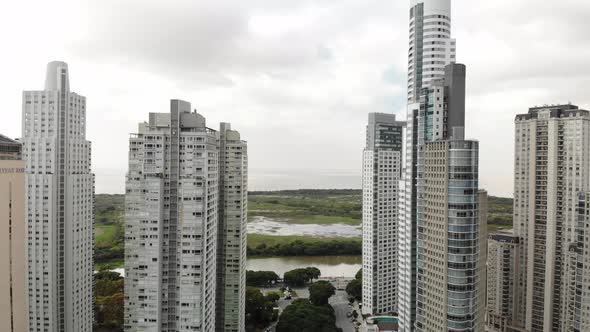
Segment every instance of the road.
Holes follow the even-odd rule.
[[[331,297],[329,301],[334,309],[336,318],[336,325],[344,331],[342,332],[355,332],[355,325],[349,320],[351,319],[347,317],[347,313],[351,312],[352,308],[350,307],[346,292],[338,290],[335,295]]]
[[[336,319],[336,325],[344,331],[342,332],[355,332],[355,326],[346,315],[353,310],[349,305],[348,297],[345,291],[337,290],[335,295],[330,298],[329,303],[334,308]],[[309,292],[307,288],[294,288],[299,298],[309,298]],[[278,300],[277,305],[280,309],[280,313],[293,301],[282,298]],[[275,332],[276,322],[267,328],[269,328],[271,332]],[[263,289],[265,293],[269,291],[275,290],[279,289],[267,289]]]

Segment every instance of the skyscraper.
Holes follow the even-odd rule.
[[[478,142],[464,139],[465,121],[465,65],[449,64],[444,68],[444,77],[432,81],[420,90],[420,101],[408,118],[409,132],[407,138],[411,143],[406,148],[406,158],[411,160],[405,171],[415,173],[415,210],[409,206],[413,203],[405,202],[406,229],[412,229],[410,217],[416,217],[416,321],[414,326],[417,331],[480,331],[484,329],[485,301],[486,224],[487,194],[478,189]],[[402,330],[411,330],[406,315],[402,322]],[[409,241],[405,232],[399,237]],[[411,184],[406,181],[406,189],[410,189]],[[406,200],[413,196],[405,192]],[[408,259],[404,268],[409,270]]]
[[[40,91],[24,91],[23,96],[22,140],[25,165],[27,195],[28,251],[28,294],[29,332],[91,332],[93,323],[93,265],[94,219],[93,209],[94,197],[94,176],[91,172],[91,144],[86,138],[86,101],[84,97],[70,91],[68,65],[63,62],[50,62],[47,67],[45,89]]]
[[[521,245],[518,236],[514,235],[513,230],[502,230],[489,235],[488,239],[487,272],[487,330],[493,332],[508,332],[514,330],[513,322],[518,321],[522,310],[515,305],[515,300],[517,284],[516,271],[520,265],[521,249]]]
[[[576,241],[577,210],[578,194],[590,190],[590,113],[572,105],[554,105],[530,108],[528,113],[517,115],[515,120],[514,227],[515,233],[523,244],[522,268],[518,272],[517,306],[525,308],[524,319],[519,324],[534,332],[543,331],[558,331],[560,327],[560,317],[562,313],[562,301],[564,277],[564,267],[568,246]]]
[[[26,300],[27,289],[26,283],[27,279],[26,272],[26,250],[25,187],[24,163],[21,153],[21,144],[0,134],[0,331],[13,332],[28,332]]]
[[[191,331],[207,332],[215,330],[216,271],[218,216],[218,180],[219,176],[218,137],[215,131],[206,127],[205,117],[192,111],[189,102],[171,99],[170,113],[149,113],[149,122],[139,123],[138,133],[131,135],[129,151],[129,168],[126,181],[126,191],[125,292],[125,304],[124,325],[126,331],[157,331],[168,332]]]
[[[362,214],[363,218],[362,281],[362,310],[364,314],[380,314],[397,312],[397,209],[398,187],[401,176],[402,143],[404,122],[396,121],[394,114],[370,113],[366,133],[366,145],[363,155],[363,207]]]
[[[444,75],[444,69],[447,64],[455,62],[456,46],[456,41],[451,38],[451,0],[411,0],[409,28],[409,50],[408,73],[408,103],[415,103],[419,100],[421,88],[429,86],[431,82]]]
[[[566,247],[567,252],[564,264],[564,279],[563,283],[560,331],[566,331],[577,332],[590,331],[590,219],[590,192],[579,193],[579,197],[577,211],[578,218],[575,230],[576,234],[576,239]]]
[[[417,237],[417,169],[418,147],[418,118],[420,107],[420,97],[421,89],[428,87],[435,80],[443,77],[445,65],[455,62],[456,44],[455,40],[451,38],[451,0],[411,0],[409,27],[408,96],[405,153],[403,171],[403,183],[399,185],[405,192],[400,193],[399,210],[399,305],[400,331],[413,331],[416,317],[416,277]]]
[[[221,123],[219,134],[219,221],[218,228],[217,301],[216,332],[245,332],[245,314],[246,252],[247,193],[248,189],[247,182],[247,143],[241,140],[239,132],[231,129],[230,123]]]

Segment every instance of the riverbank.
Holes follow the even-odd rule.
[[[362,252],[362,238],[318,238],[303,236],[278,236],[254,234],[248,234],[248,238],[247,253],[248,257],[289,256],[327,256],[360,255]]]
[[[334,277],[353,278],[361,267],[361,256],[319,256],[311,257],[307,256],[295,257],[248,257],[246,269],[252,271],[273,271],[282,278],[285,272],[299,268],[309,267],[313,266],[319,269],[322,277]]]

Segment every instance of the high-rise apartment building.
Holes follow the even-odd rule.
[[[516,306],[524,310],[520,325],[533,332],[559,331],[563,306],[564,287],[569,277],[565,275],[564,265],[567,259],[568,246],[576,241],[576,234],[578,194],[590,190],[590,113],[572,105],[555,105],[530,108],[527,114],[517,115],[515,121],[515,150],[514,229],[523,246],[521,264],[518,275],[517,301]]]
[[[0,134],[0,331],[13,332],[28,332],[26,298],[27,290],[26,261],[26,247],[25,190],[25,167],[21,152],[21,144]]]
[[[579,197],[577,210],[578,218],[575,230],[576,234],[576,238],[574,242],[569,244],[566,248],[567,252],[564,266],[562,300],[560,331],[577,332],[590,331],[590,192],[579,193]]]
[[[139,123],[138,133],[131,135],[129,151],[129,168],[126,181],[125,302],[124,326],[126,331],[156,331],[169,332],[192,331],[215,331],[216,267],[217,247],[219,166],[217,132],[206,127],[204,116],[191,111],[191,105],[187,102],[172,99],[170,113],[149,113],[149,122]]]
[[[521,247],[519,237],[515,235],[512,230],[502,230],[489,235],[488,239],[487,270],[487,310],[486,314],[488,331],[493,332],[507,332],[515,330],[513,322],[520,320],[519,316],[522,312],[515,304],[516,287],[517,285],[516,271],[520,265]]]
[[[362,182],[363,194],[362,204],[363,228],[362,269],[363,273],[362,284],[362,310],[364,314],[383,314],[397,312],[397,255],[397,209],[398,187],[401,176],[402,143],[404,122],[396,121],[394,114],[370,113],[366,133],[366,145],[363,155],[363,178]]]
[[[91,144],[86,138],[86,98],[70,91],[68,65],[63,62],[50,62],[47,67],[45,89],[38,91],[24,91],[23,96],[22,130],[23,156],[25,166],[27,198],[28,264],[28,296],[29,332],[91,332],[93,323],[93,269],[94,219],[93,209],[94,199],[94,176],[91,172]]]
[[[421,90],[420,105],[415,128],[417,141],[416,162],[416,216],[417,220],[416,319],[416,331],[482,331],[484,327],[485,309],[486,240],[487,194],[478,188],[478,142],[464,139],[465,117],[465,65],[451,64],[445,67],[444,78],[430,82],[430,86]]]
[[[241,140],[239,132],[231,129],[230,123],[221,123],[219,134],[219,215],[218,230],[217,301],[216,332],[245,332],[246,249],[247,198],[247,168],[247,143]]]
[[[416,103],[420,97],[420,90],[424,87],[428,87],[430,83],[444,75],[444,69],[447,64],[455,62],[456,46],[456,41],[451,38],[451,0],[411,0],[409,27],[408,95],[408,103]]]
[[[417,173],[418,151],[418,123],[420,107],[420,96],[422,89],[430,86],[432,82],[444,76],[444,69],[446,65],[455,62],[456,46],[455,40],[451,38],[451,0],[411,0],[409,25],[408,72],[408,91],[407,120],[402,184],[399,186],[405,191],[399,195],[399,282],[398,301],[400,325],[400,331],[413,331],[416,317],[416,277],[417,237]]]

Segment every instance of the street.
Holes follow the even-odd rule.
[[[337,290],[335,295],[330,298],[329,301],[335,312],[336,322],[337,327],[341,328],[345,332],[355,332],[355,326],[347,316],[347,313],[352,312],[353,309],[349,305],[348,297],[345,291]],[[293,288],[297,294],[297,298],[309,298],[309,293],[308,288]],[[282,298],[277,301],[277,305],[279,308],[280,313],[293,301]],[[276,324],[275,322],[268,327],[270,332],[275,332]],[[263,290],[265,293],[271,291],[279,291],[279,288],[268,288]]]
[[[355,332],[355,325],[349,320],[351,319],[347,317],[347,313],[351,312],[352,310],[348,303],[349,303],[347,295],[345,291],[336,291],[335,295],[331,297],[329,301],[334,309],[336,318],[336,325],[344,331],[342,332]]]

